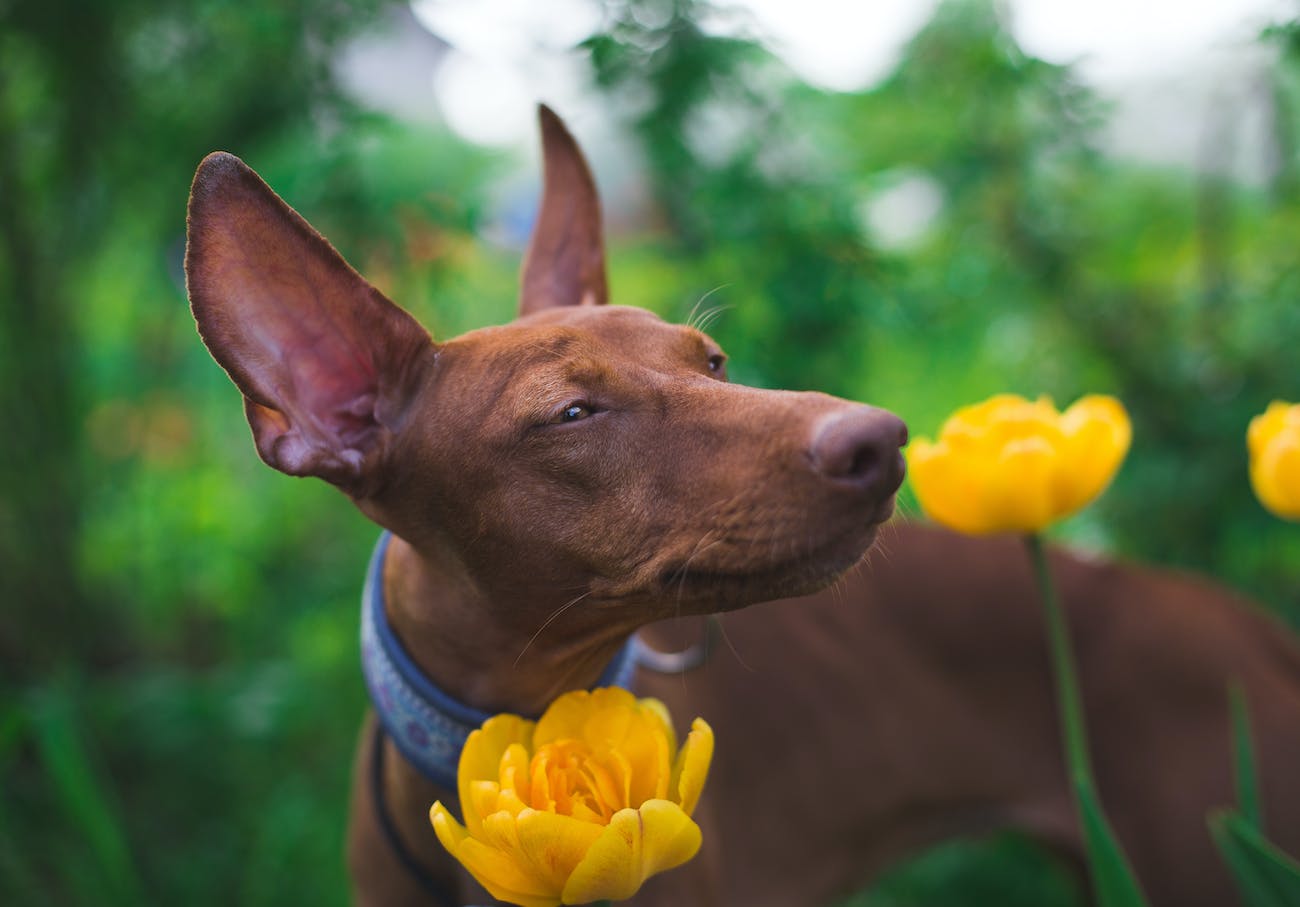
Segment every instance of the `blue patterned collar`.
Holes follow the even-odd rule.
[[[492,715],[460,703],[434,685],[409,656],[387,622],[381,571],[391,534],[385,531],[379,538],[370,561],[362,599],[361,618],[361,642],[362,668],[371,701],[384,730],[407,760],[432,781],[455,792],[459,757],[468,735]],[[635,635],[623,646],[596,685],[628,687],[638,663],[639,647]]]

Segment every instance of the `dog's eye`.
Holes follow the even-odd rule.
[[[708,357],[707,364],[709,370],[712,374],[719,375],[723,375],[726,359],[725,355],[720,354],[715,354]]]
[[[592,413],[591,408],[585,404],[579,403],[573,403],[564,408],[559,415],[558,421],[562,423],[574,422],[589,417]]]

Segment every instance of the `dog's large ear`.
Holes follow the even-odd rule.
[[[267,464],[290,475],[323,477],[358,498],[370,493],[391,438],[435,350],[429,335],[414,319],[383,296],[346,263],[333,247],[238,158],[220,151],[205,158],[196,172],[189,202],[185,269],[192,310],[205,345],[245,396],[245,408],[259,454]]]
[[[555,306],[607,303],[608,296],[600,203],[590,170],[578,145],[559,117],[544,104],[539,109],[544,162],[544,184],[542,202],[523,266],[520,302],[521,316]]]

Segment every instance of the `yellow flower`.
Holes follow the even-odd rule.
[[[1291,520],[1300,520],[1300,404],[1293,405],[1274,400],[1264,413],[1254,418],[1248,427],[1247,440],[1250,463],[1250,477],[1255,493],[1264,506],[1277,516]]]
[[[1033,533],[1085,506],[1105,489],[1122,463],[1131,441],[1131,425],[1122,404],[1112,396],[1087,396],[1061,414],[1046,397],[1033,402],[1014,395],[998,395],[978,404],[959,409],[944,423],[936,442],[918,438],[909,449],[909,474],[922,508],[936,521],[960,532],[976,535],[1004,532]]]
[[[713,752],[713,730],[698,717],[679,753],[666,707],[656,699],[638,699],[621,688],[570,692],[556,699],[537,723],[512,715],[497,715],[469,736],[458,765],[458,791],[466,825],[460,825],[440,802],[429,813],[439,841],[495,898],[525,907],[546,907],[630,898],[648,877],[690,861],[701,845],[701,832],[691,816],[701,793]]]

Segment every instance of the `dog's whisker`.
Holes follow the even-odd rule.
[[[722,539],[710,539],[719,529],[711,528],[702,533],[695,543],[685,559],[673,572],[668,579],[670,583],[675,582],[679,583],[683,582],[691,562],[704,550],[720,543]]]
[[[897,534],[898,530],[894,528],[890,538],[879,538],[875,544],[868,549],[864,554],[863,562],[869,564],[870,558],[877,555],[881,560],[888,562],[891,560],[891,548],[890,543],[897,540]]]
[[[711,308],[702,314],[698,322],[695,326],[696,330],[706,333],[712,326],[724,313],[733,307],[729,305],[720,305]]]
[[[758,673],[756,669],[749,664],[741,655],[737,647],[733,642],[726,629],[722,614],[716,615],[719,633],[726,645],[743,669],[750,673]]]
[[[687,326],[700,330],[696,323],[696,318],[701,306],[714,294],[730,286],[730,283],[723,283],[704,293],[696,302],[692,308],[686,322]]]
[[[677,592],[674,617],[681,617],[682,601],[685,589],[685,583],[691,562],[700,554],[721,543],[723,539],[716,539],[703,546],[703,539],[708,537],[706,533],[697,543],[694,550],[687,558],[678,572]]]
[[[831,587],[831,593],[837,605],[842,607],[847,600],[847,580],[849,573],[856,573],[861,563],[861,559],[848,572],[836,578]]]
[[[530,638],[514,661],[512,666],[517,668],[524,655],[545,629],[562,614],[591,594],[590,589],[577,596],[554,611]]]

